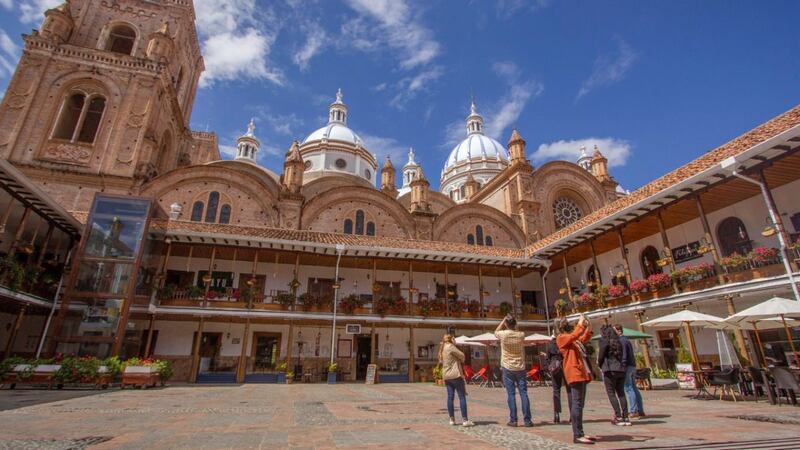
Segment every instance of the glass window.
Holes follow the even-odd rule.
[[[484,245],[484,240],[483,229],[481,225],[477,225],[476,228],[476,241],[477,245]]]
[[[104,109],[105,109],[105,98],[97,96],[93,98],[89,103],[80,132],[77,139],[80,142],[93,143],[100,125]]]
[[[231,206],[227,204],[224,204],[221,208],[220,212],[219,223],[222,224],[226,224],[230,223],[231,210]]]
[[[124,25],[117,25],[110,32],[107,45],[106,50],[117,53],[132,55],[134,44],[136,37],[136,33],[131,27]]]
[[[645,278],[657,273],[663,273],[662,267],[658,266],[657,262],[660,257],[658,251],[655,247],[651,246],[647,246],[642,252],[640,260],[643,274]]]
[[[367,225],[366,234],[369,236],[375,236],[375,226],[374,222],[368,222]]]
[[[216,222],[217,212],[219,201],[220,196],[218,192],[214,191],[209,194],[208,202],[208,206],[206,212],[205,218],[205,222],[210,223]]]
[[[486,246],[493,246],[493,241],[491,236],[486,236],[485,241]]]
[[[144,229],[149,212],[150,200],[111,198],[104,198],[97,200],[91,215],[91,225],[85,251],[85,256],[94,257],[133,259],[138,254],[138,250],[143,240]]]
[[[345,160],[340,158],[336,160],[335,161],[335,167],[339,169],[343,169],[346,168],[347,164]]]
[[[467,243],[470,245],[474,245],[475,243],[475,239],[473,234],[468,234],[467,237]]]
[[[363,235],[364,233],[364,214],[363,210],[357,210],[356,214],[355,227],[355,234],[359,235]]]
[[[202,220],[202,216],[204,205],[205,204],[201,201],[197,201],[193,203],[193,205],[191,215],[191,219],[189,220],[193,221],[198,222]]]
[[[574,201],[566,197],[560,197],[554,202],[553,207],[556,228],[563,228],[579,220],[582,216],[582,212],[581,210]]]
[[[125,296],[129,287],[129,282],[131,278],[133,265],[129,263],[120,263],[104,261],[97,261],[85,260],[81,262],[75,284],[75,291],[102,295],[107,294]]]
[[[77,337],[90,336],[95,337],[95,336],[111,338],[116,334],[118,321],[124,304],[124,300],[118,299],[77,298],[70,301],[71,310],[77,307],[80,314],[80,321],[75,332],[71,334]]]
[[[738,217],[728,217],[721,222],[717,229],[717,234],[721,249],[722,256],[729,256],[735,252],[741,255],[749,253],[752,249],[752,243],[743,222]]]
[[[53,134],[53,138],[58,139],[72,140],[85,103],[85,94],[77,93],[66,98],[63,106]]]
[[[353,232],[353,221],[350,219],[346,219],[344,222],[344,233],[347,234],[352,234]]]

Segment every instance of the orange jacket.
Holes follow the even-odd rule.
[[[563,372],[568,384],[570,384],[582,381],[588,382],[593,379],[587,368],[582,355],[576,343],[578,341],[585,343],[591,338],[592,334],[591,330],[582,325],[577,325],[571,333],[558,335],[556,341],[560,352],[563,358]]]

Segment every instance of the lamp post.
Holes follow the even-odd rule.
[[[338,301],[338,294],[341,286],[339,280],[339,266],[342,254],[344,253],[345,247],[343,244],[336,244],[337,259],[336,264],[334,286],[333,284],[334,292],[334,296],[331,338],[331,345],[330,364],[333,364],[335,359],[336,334],[336,320]]]
[[[740,174],[736,171],[736,166],[737,162],[735,157],[730,157],[720,163],[722,169],[727,171],[733,176],[748,182],[759,186],[772,223],[778,226],[778,217],[769,200],[769,193],[767,187],[763,181],[756,180],[748,176]],[[795,282],[793,272],[789,263],[787,247],[782,230],[778,230],[778,238],[782,256],[782,261],[794,295],[795,300],[800,301],[800,293]]]

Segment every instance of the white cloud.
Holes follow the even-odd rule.
[[[603,138],[590,138],[571,140],[561,140],[551,143],[541,144],[535,152],[531,155],[531,159],[536,163],[552,160],[566,160],[574,163],[580,155],[580,151],[581,147],[585,147],[588,154],[591,156],[595,144],[608,161],[609,167],[615,167],[624,166],[632,153],[631,144],[625,140],[616,138],[607,137]]]
[[[430,83],[440,78],[444,72],[440,66],[436,66],[412,76],[401,79],[395,86],[400,91],[390,100],[390,105],[402,110],[406,104],[415,97],[418,93],[427,89]]]
[[[284,80],[281,72],[272,66],[268,58],[278,33],[279,23],[270,9],[262,6],[256,8],[256,0],[195,0],[197,24],[203,50],[206,69],[201,79],[200,87],[208,87],[219,81],[230,81],[240,79],[265,79],[279,85],[283,84]]]
[[[8,35],[3,29],[0,29],[0,77],[9,76],[14,73],[16,62],[19,58],[19,52],[20,48]]]
[[[237,147],[233,145],[219,145],[220,154],[223,159],[232,159],[236,157],[237,151]]]
[[[496,0],[495,5],[499,17],[506,19],[511,17],[518,13],[525,12],[535,12],[546,7],[550,4],[550,0]]]
[[[343,29],[348,38],[354,38],[351,44],[362,50],[372,50],[385,46],[389,47],[397,51],[400,57],[400,66],[404,69],[411,69],[428,63],[438,56],[441,50],[441,46],[433,37],[433,33],[423,25],[419,17],[412,12],[415,8],[411,8],[405,0],[346,0],[347,4],[361,15],[358,19],[345,22]],[[372,26],[364,18],[370,19],[378,26]]]
[[[305,44],[297,51],[293,54],[293,62],[303,71],[308,70],[310,61],[319,51],[323,49],[327,36],[323,28],[318,27],[314,27],[314,31],[307,32],[307,38]]]
[[[4,7],[4,8],[9,10],[13,9],[13,0],[0,0],[0,6]]]
[[[21,0],[19,3],[19,7],[21,14],[20,21],[25,24],[33,24],[41,22],[43,19],[43,12],[48,9],[56,7],[63,3],[63,0]],[[6,6],[7,0],[2,1],[4,7],[11,9],[10,7]]]
[[[595,61],[592,73],[582,84],[578,92],[576,101],[596,88],[612,84],[623,79],[633,65],[637,58],[637,55],[630,45],[618,36],[614,38],[618,47],[616,53],[600,55]]]
[[[372,153],[376,155],[379,162],[379,167],[381,167],[386,156],[388,155],[397,169],[406,163],[409,147],[401,143],[394,138],[361,133],[360,135],[367,149]]]

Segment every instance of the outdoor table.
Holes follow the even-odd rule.
[[[697,392],[693,395],[689,397],[695,399],[708,398],[715,398],[706,388],[707,386],[706,375],[712,372],[700,370],[696,371],[682,370],[677,373],[693,374],[695,378],[695,383],[697,387]]]

